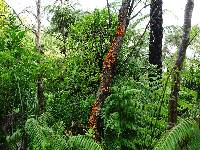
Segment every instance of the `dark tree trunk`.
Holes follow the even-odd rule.
[[[163,25],[162,10],[162,0],[151,0],[150,9],[150,32],[149,49],[149,63],[155,65],[157,65],[158,72],[161,76],[162,72],[162,46],[163,30],[162,23]]]
[[[67,56],[66,51],[66,46],[67,38],[66,34],[67,34],[65,30],[65,22],[63,18],[62,20],[62,25],[61,32],[63,44],[63,48],[61,50],[61,54],[64,54],[65,58]],[[61,2],[61,4],[62,4],[62,3]]]
[[[177,106],[178,96],[180,88],[180,84],[181,78],[180,73],[182,69],[182,68],[186,53],[186,50],[188,46],[189,40],[189,36],[191,29],[191,23],[192,13],[194,5],[194,1],[192,0],[188,0],[186,5],[185,8],[184,22],[183,29],[182,44],[181,42],[178,54],[177,59],[173,68],[172,75],[172,82],[171,93],[169,103],[168,123],[168,129],[170,129],[175,126],[177,119]]]
[[[116,33],[112,41],[110,49],[104,61],[103,62],[103,68],[101,81],[98,92],[97,93],[96,99],[92,107],[89,118],[88,125],[89,128],[93,128],[95,132],[95,136],[94,139],[96,140],[100,140],[99,121],[99,114],[103,103],[110,93],[110,88],[115,69],[117,62],[117,57],[119,50],[121,47],[123,39],[124,36],[129,22],[128,17],[129,13],[133,10],[129,8],[131,7],[130,6],[131,0],[124,0],[122,3],[122,5],[119,11],[118,20],[118,24],[117,28]]]

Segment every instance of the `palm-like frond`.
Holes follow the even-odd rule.
[[[26,129],[30,137],[31,141],[32,149],[39,150],[50,150],[48,149],[64,150],[102,150],[101,146],[98,144],[92,139],[86,136],[81,135],[75,136],[69,136],[69,138],[55,131],[51,128],[46,126],[45,124],[41,125],[36,119],[30,118],[32,119],[28,119],[26,123]]]
[[[189,119],[187,119],[182,121],[170,131],[161,138],[155,147],[154,150],[173,150],[177,149],[178,146],[179,148],[179,144],[181,141],[182,143],[185,138],[189,138],[191,140],[186,144],[187,148],[192,150],[193,148],[196,149],[200,149],[200,143],[199,145],[200,139],[196,137],[199,136],[199,129],[197,124],[195,120]],[[194,141],[197,140],[196,142]]]
[[[86,136],[80,135],[76,136],[73,136],[69,137],[68,143],[67,141],[69,147],[73,149],[80,150],[103,150],[99,144],[98,144],[92,139]]]

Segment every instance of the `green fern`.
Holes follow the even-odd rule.
[[[64,133],[64,129],[61,124],[61,127],[57,127],[56,131],[54,126],[51,128],[46,126],[48,125],[42,121],[42,126],[40,122],[35,119],[31,118],[32,119],[28,119],[26,123],[26,129],[31,139],[30,144],[31,149],[38,150],[51,150],[49,149],[64,150],[102,150],[102,149],[99,144],[98,144],[92,139],[86,136],[78,135],[80,136],[70,136],[68,137],[64,135],[62,135],[60,129],[63,129],[63,133]],[[40,117],[39,121],[41,119]]]
[[[41,149],[43,150],[48,149],[52,149],[62,150],[66,149],[67,145],[66,142],[66,138],[65,140],[64,136],[57,134],[50,128],[46,126],[41,126],[37,120],[32,118],[30,119],[28,119],[26,123],[26,129],[30,137],[31,141],[30,145],[32,148],[37,150]]]
[[[18,129],[11,135],[6,137],[6,140],[9,146],[9,149],[17,149],[17,143],[19,142],[20,144],[22,137],[22,131]]]
[[[69,137],[69,139],[67,143],[68,143],[68,147],[72,149],[72,150],[76,149],[74,150],[103,150],[99,144],[98,144],[92,139],[86,136],[80,135],[76,136],[73,136]]]
[[[179,145],[182,141],[183,143],[186,138],[189,138],[187,145],[185,145],[187,148],[193,150],[200,149],[200,147],[199,142],[200,142],[199,138],[196,137],[199,136],[199,129],[197,124],[196,121],[189,119],[187,119],[182,121],[169,132],[163,136],[154,148],[154,150],[172,150],[181,149]]]

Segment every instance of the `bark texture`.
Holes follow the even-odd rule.
[[[162,0],[151,0],[150,9],[150,31],[149,48],[149,63],[154,65],[158,65],[157,66],[158,71],[161,75],[162,71],[162,46],[163,30],[162,23],[163,25],[162,10]]]
[[[39,114],[42,114],[45,110],[45,102],[44,89],[44,85],[42,75],[40,72],[37,77],[37,94],[38,102],[39,110]],[[35,37],[36,47],[39,53],[43,54],[43,50],[41,46],[41,0],[39,0],[36,2],[37,10],[37,16],[36,14],[37,18],[36,17],[37,21],[37,28],[35,33],[36,39]],[[40,64],[41,64],[41,62],[37,62]]]
[[[188,46],[189,40],[189,36],[191,29],[191,21],[194,4],[194,0],[187,0],[187,3],[185,7],[184,21],[183,30],[182,42],[181,42],[177,58],[175,64],[173,68],[172,75],[172,82],[171,93],[169,103],[168,123],[168,129],[170,129],[175,126],[177,119],[177,105],[178,97],[180,89],[181,76],[180,73],[182,69],[186,53],[186,50]]]
[[[36,47],[39,52],[42,53],[41,42],[41,0],[39,0],[36,2],[37,10],[37,16],[36,14],[37,19],[36,17],[37,23],[37,28],[35,33],[36,37],[35,39],[36,41]]]
[[[104,61],[103,62],[103,69],[102,74],[101,81],[97,94],[96,99],[92,107],[89,118],[88,125],[89,128],[93,128],[95,132],[95,136],[94,139],[99,141],[100,137],[98,126],[99,122],[98,123],[99,117],[98,119],[102,104],[110,93],[110,88],[112,81],[113,76],[117,61],[117,58],[118,52],[121,47],[123,38],[125,34],[127,26],[129,21],[128,19],[128,15],[130,12],[131,11],[130,6],[131,0],[124,0],[122,3],[122,5],[119,11],[118,20],[118,25],[117,27],[115,36],[112,41],[111,46],[107,55]]]

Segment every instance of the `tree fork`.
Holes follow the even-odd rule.
[[[94,129],[95,133],[94,137],[93,138],[98,141],[99,139],[100,141],[100,134],[98,125],[99,123],[99,116],[102,105],[110,93],[110,87],[112,82],[113,74],[114,76],[114,71],[116,67],[117,62],[117,58],[118,52],[121,47],[124,35],[125,35],[126,29],[129,23],[129,19],[128,17],[130,13],[131,15],[132,9],[131,4],[131,0],[123,0],[122,5],[119,11],[118,20],[118,25],[116,31],[116,33],[112,41],[111,46],[107,55],[103,63],[103,69],[102,74],[101,81],[97,94],[95,102],[93,103],[91,111],[89,117],[88,123],[88,127]]]

